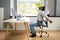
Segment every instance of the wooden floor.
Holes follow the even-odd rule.
[[[43,37],[42,38],[38,36],[41,35],[37,32],[36,34],[38,35],[36,37],[30,38],[28,39],[33,40],[60,40],[60,31],[48,31],[49,35],[49,37],[46,36],[48,35],[43,34]],[[24,31],[12,31],[12,32],[9,37],[9,40],[27,40],[27,39],[26,35]],[[5,31],[0,31],[0,40],[4,40],[5,38]]]

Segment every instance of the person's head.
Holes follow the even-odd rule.
[[[40,6],[42,7],[38,7],[38,9],[44,11],[45,10],[45,6]]]

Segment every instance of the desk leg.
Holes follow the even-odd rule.
[[[8,31],[10,23],[8,21],[6,31],[6,39],[4,40],[8,40],[8,35],[9,37],[8,33],[9,35]]]
[[[26,21],[24,24],[26,33],[28,40],[29,40],[29,35],[28,32],[29,34],[28,30],[29,28],[28,27],[28,23]]]
[[[14,23],[15,27],[15,32],[16,30],[16,23]]]

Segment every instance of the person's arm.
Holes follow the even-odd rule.
[[[52,23],[52,22],[47,15],[45,15],[41,10],[40,15],[43,15],[41,16],[46,17],[49,22]]]

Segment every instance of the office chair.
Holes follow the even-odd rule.
[[[41,37],[42,37],[42,33],[46,33],[49,38],[49,33],[48,35],[47,31],[43,31],[44,26],[45,27],[48,27],[48,22],[46,21],[42,21],[45,22],[45,25],[43,25],[43,22],[41,26],[39,26],[41,30],[39,30],[40,36]]]

